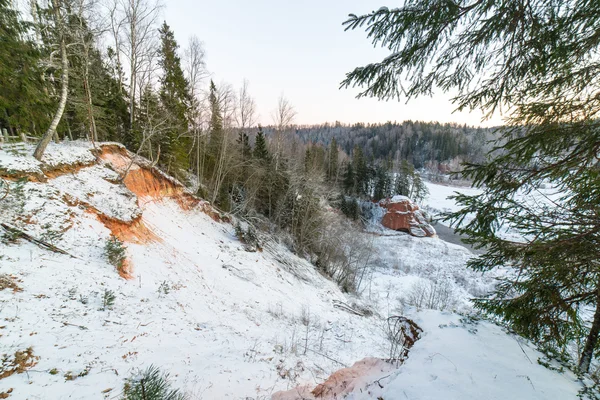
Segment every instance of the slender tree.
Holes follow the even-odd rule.
[[[55,35],[58,41],[58,45],[60,50],[61,68],[61,89],[59,103],[53,118],[46,132],[42,137],[37,146],[33,154],[36,159],[41,160],[46,149],[53,137],[57,134],[56,129],[63,115],[67,101],[69,84],[69,63],[67,49],[67,34],[61,10],[62,5],[61,0],[52,0],[52,13],[54,21]]]

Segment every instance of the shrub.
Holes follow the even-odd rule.
[[[113,291],[110,290],[106,288],[103,294],[103,310],[105,310],[113,306],[116,298],[116,296]]]
[[[261,249],[256,231],[250,224],[246,229],[239,223],[235,227],[235,234],[242,244],[243,242],[246,251],[253,252]]]
[[[159,286],[157,290],[157,292],[159,293],[159,297],[162,294],[166,295],[170,293],[171,287],[167,281],[163,281]]]
[[[456,297],[451,284],[448,280],[444,280],[440,279],[435,281],[419,281],[414,284],[406,297],[402,299],[402,302],[418,308],[433,309],[442,311],[454,307],[456,303]]]
[[[109,263],[114,266],[120,271],[123,267],[124,262],[126,258],[125,252],[126,248],[123,244],[118,238],[113,235],[111,236],[106,243],[105,248],[105,254],[107,258]]]

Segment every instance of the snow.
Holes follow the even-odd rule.
[[[458,193],[473,196],[483,193],[483,189],[470,187],[456,187],[428,182],[425,183],[429,191],[429,195],[423,202],[423,207],[435,217],[445,212],[455,212],[459,210],[460,206],[456,204],[455,200],[448,198]],[[544,212],[543,207],[555,207],[557,203],[564,194],[560,192],[549,183],[544,186],[526,191],[522,190],[516,193],[515,200],[528,207],[542,213]],[[524,235],[505,222],[499,220],[499,225],[496,234],[503,239],[518,242],[524,241]],[[465,217],[463,224],[467,223],[475,217],[472,214]],[[439,220],[436,222],[449,227],[450,223],[446,221]]]
[[[454,314],[435,311],[423,311],[411,317],[425,331],[410,351],[409,358],[401,368],[378,381],[383,388],[376,384],[369,387],[369,391],[356,391],[346,398],[350,400],[371,399],[377,398],[422,400],[437,399],[524,399],[533,400],[572,399],[579,386],[576,376],[571,373],[558,374],[540,365],[535,361],[542,355],[522,339],[507,333],[497,326],[488,322],[472,321]]]
[[[59,144],[51,142],[48,146],[43,158],[43,163],[37,160],[32,156],[36,146],[30,143],[28,144],[19,143],[13,144],[5,144],[3,149],[0,153],[0,171],[8,171],[11,175],[17,173],[26,173],[42,175],[44,170],[54,169],[63,165],[88,165],[95,162],[95,157],[91,151],[93,148],[89,142],[81,141],[72,141]]]
[[[483,193],[481,189],[469,187],[457,187],[445,185],[429,182],[425,182],[427,188],[429,192],[429,194],[422,203],[423,207],[435,215],[437,215],[443,212],[453,212],[457,211],[461,208],[456,204],[455,200],[448,198],[459,193],[472,196]],[[443,221],[438,222],[447,225],[449,224]]]
[[[407,201],[412,201],[406,196],[398,195],[394,195],[390,200],[389,202],[392,203],[397,203]]]
[[[0,274],[16,275],[23,291],[0,290],[0,356],[31,347],[40,360],[29,372],[0,379],[0,393],[14,388],[10,398],[46,399],[51,392],[53,398],[88,399],[119,398],[125,378],[153,363],[171,375],[174,386],[198,398],[211,399],[268,398],[275,392],[305,385],[314,387],[336,371],[366,357],[387,358],[390,349],[385,324],[387,316],[401,313],[413,319],[425,331],[403,366],[378,378],[384,388],[365,378],[347,399],[371,399],[498,398],[539,399],[574,398],[580,387],[572,375],[553,372],[537,364],[538,353],[530,345],[490,323],[465,324],[455,312],[468,313],[472,310],[469,299],[488,291],[493,283],[493,275],[481,276],[465,268],[466,261],[474,255],[465,248],[434,238],[417,238],[398,232],[362,232],[376,250],[369,264],[369,278],[358,295],[345,294],[304,259],[299,258],[275,240],[264,243],[264,252],[247,252],[234,235],[233,225],[216,222],[196,207],[186,211],[173,199],[144,199],[143,205],[118,179],[113,171],[87,157],[91,146],[80,143],[49,146],[53,165],[93,164],[45,182],[11,182],[11,194],[1,205],[0,222],[10,223],[67,251],[72,256],[57,254],[22,240],[12,243],[0,240]],[[138,219],[159,238],[147,243],[126,243],[128,259],[135,279],[123,280],[104,255],[104,246],[111,232],[96,216],[96,212],[124,222]],[[454,299],[445,313],[412,307],[408,300],[416,286],[444,282]],[[4,168],[40,168],[26,152],[16,154],[0,149],[0,164]],[[335,307],[334,302],[367,305],[376,312],[363,318]],[[106,289],[117,294],[114,306],[104,311],[101,300]],[[89,369],[89,374],[66,381],[65,374],[76,375]],[[442,189],[436,192],[430,188],[442,208]]]

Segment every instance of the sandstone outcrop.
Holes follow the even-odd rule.
[[[406,232],[417,237],[431,237],[437,234],[435,230],[428,222],[427,219],[417,205],[407,197],[403,196],[394,196],[393,198],[381,200],[379,205],[387,210],[382,220],[382,225],[389,229]]]

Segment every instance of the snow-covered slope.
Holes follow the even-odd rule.
[[[55,167],[36,163],[28,146],[0,149],[0,175],[12,177],[10,197],[0,202],[0,222],[12,225],[69,253],[59,254],[22,239],[0,241],[0,276],[14,283],[20,290],[0,289],[0,356],[4,355],[4,371],[16,352],[32,348],[35,365],[0,380],[0,391],[15,399],[86,399],[119,398],[125,378],[153,364],[170,373],[173,384],[195,399],[263,399],[303,384],[313,388],[334,372],[366,357],[388,358],[390,344],[385,327],[387,315],[402,312],[412,318],[425,330],[404,365],[390,373],[373,392],[374,381],[365,379],[348,398],[400,398],[439,398],[434,394],[452,389],[445,398],[468,399],[491,398],[548,398],[574,398],[580,386],[571,375],[559,375],[536,364],[536,352],[522,343],[532,363],[521,352],[505,346],[517,346],[516,339],[488,322],[477,325],[478,333],[470,333],[471,327],[461,325],[456,314],[420,311],[409,304],[413,282],[450,282],[456,302],[449,309],[469,310],[468,297],[487,288],[491,281],[463,270],[469,250],[434,239],[421,239],[394,233],[390,236],[367,234],[377,251],[370,264],[370,279],[359,298],[341,293],[337,286],[275,241],[265,243],[264,252],[247,252],[234,234],[234,228],[206,203],[192,198],[178,183],[138,161],[122,184],[119,173],[129,165],[129,153],[115,144],[94,152],[85,142],[50,146],[47,154],[61,154]],[[103,250],[112,232],[126,244],[127,266],[120,274],[107,260]],[[338,306],[346,305],[356,309],[355,303],[370,304],[375,314],[361,317]],[[114,305],[104,308],[103,297],[110,290],[116,295]],[[21,176],[36,177],[31,181],[16,181]],[[477,361],[490,361],[485,371]],[[494,376],[503,387],[494,386]]]

